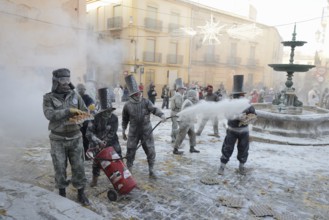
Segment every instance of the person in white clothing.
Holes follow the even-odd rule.
[[[318,90],[314,88],[312,89],[308,92],[308,102],[309,106],[318,106],[320,101],[319,94]]]
[[[122,95],[123,95],[123,91],[120,86],[119,83],[113,91],[115,95],[115,99],[116,107],[120,107],[121,103]]]

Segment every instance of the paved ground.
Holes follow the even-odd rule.
[[[59,219],[57,220],[81,219],[100,220],[105,218],[88,209],[83,207],[77,203],[68,199],[62,197],[57,194],[33,185],[6,179],[2,179],[0,182],[0,219],[31,220],[36,220],[43,219],[52,220]]]
[[[192,154],[188,152],[188,140],[184,141],[184,156],[173,155],[169,137],[171,127],[170,123],[161,124],[154,132],[157,156],[156,169],[159,177],[156,181],[149,179],[145,155],[142,149],[138,150],[133,170],[133,175],[139,185],[129,194],[121,197],[117,202],[110,202],[107,197],[107,191],[113,186],[102,172],[99,182],[99,186],[94,188],[87,186],[86,192],[92,204],[87,210],[76,203],[76,191],[71,185],[67,190],[67,200],[56,195],[57,191],[54,187],[53,169],[49,152],[50,147],[47,136],[26,141],[16,140],[1,144],[0,165],[1,180],[9,179],[28,184],[23,192],[17,182],[12,183],[0,181],[0,217],[4,219],[22,219],[13,215],[17,210],[28,219],[38,219],[36,215],[40,214],[39,219],[69,219],[75,218],[88,219],[78,215],[94,214],[96,219],[100,216],[104,219],[228,219],[262,219],[251,208],[266,204],[268,217],[263,219],[308,219],[327,220],[329,215],[329,196],[328,189],[329,179],[328,162],[329,146],[297,146],[252,142],[250,148],[250,153],[247,165],[250,171],[247,176],[242,176],[235,171],[238,166],[235,152],[227,166],[224,176],[217,176],[221,146],[225,133],[221,128],[221,139],[207,135],[212,133],[212,125],[208,123],[202,135],[197,138],[197,148],[201,150],[201,154]],[[226,198],[241,201],[239,207],[232,207],[225,202]],[[91,161],[86,161],[85,166],[89,182],[91,178]],[[217,181],[218,185],[206,185],[201,182],[211,179]],[[152,117],[153,125],[158,122],[160,118]],[[58,210],[57,216],[51,216],[53,209]],[[124,153],[126,143],[120,139]],[[62,204],[69,208],[63,212]],[[48,197],[49,201],[41,202]],[[45,212],[49,215],[44,218]],[[6,201],[18,201],[14,203]],[[37,187],[42,188],[40,192]],[[70,172],[68,168],[68,177]]]

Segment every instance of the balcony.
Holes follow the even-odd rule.
[[[247,61],[247,66],[252,67],[254,68],[258,66],[259,60],[253,58],[249,58]]]
[[[228,65],[232,66],[236,66],[240,65],[241,61],[241,58],[239,57],[229,57],[227,61]]]
[[[107,19],[107,29],[110,30],[115,30],[122,29],[123,18],[120,16],[116,17],[112,17]]]
[[[167,64],[174,64],[179,65],[183,64],[183,55],[172,54],[168,54],[167,57]]]
[[[143,53],[143,61],[146,62],[161,63],[162,58],[162,54],[161,53],[157,53],[146,51],[144,52]]]
[[[210,65],[214,65],[219,64],[220,57],[219,55],[209,54],[204,54],[203,58],[203,62],[206,64]]]
[[[150,18],[145,18],[144,20],[144,24],[145,28],[152,31],[161,32],[162,30],[162,21]]]
[[[169,33],[174,31],[178,29],[180,29],[181,26],[179,24],[173,23],[169,23],[168,26],[168,31]]]

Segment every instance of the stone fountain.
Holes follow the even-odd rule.
[[[251,134],[254,140],[274,143],[298,145],[325,145],[329,144],[329,110],[311,106],[304,106],[297,96],[293,84],[293,77],[294,73],[309,71],[315,65],[294,64],[294,55],[295,47],[302,46],[308,42],[302,41],[296,41],[296,26],[295,26],[291,41],[285,41],[281,43],[285,46],[290,46],[291,50],[289,64],[269,64],[275,71],[286,72],[287,74],[287,80],[285,83],[285,89],[278,93],[271,104],[254,104],[258,115],[258,120],[254,123]]]

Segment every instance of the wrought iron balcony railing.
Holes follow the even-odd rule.
[[[150,18],[145,17],[144,22],[145,28],[153,31],[161,32],[162,30],[162,21]]]
[[[168,54],[167,57],[167,64],[183,64],[183,55],[172,54]]]
[[[107,19],[107,29],[111,30],[118,29],[122,29],[123,18],[120,16],[116,17],[112,17]]]
[[[162,55],[161,53],[157,53],[148,51],[144,51],[146,52],[143,52],[143,60],[144,62],[148,62],[161,63],[162,59]]]

